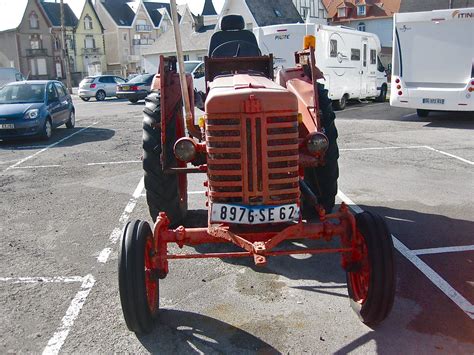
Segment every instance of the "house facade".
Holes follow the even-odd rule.
[[[103,34],[103,28],[98,16],[94,8],[91,0],[86,0],[82,11],[74,31],[75,53],[75,67],[77,75],[81,77],[104,74],[107,70],[107,64],[105,54],[105,46]]]
[[[323,0],[328,12],[328,16],[332,25],[341,25],[353,28],[357,30],[374,33],[379,37],[382,49],[380,59],[385,66],[391,62],[392,52],[393,28],[393,14],[399,11],[401,0]]]
[[[56,76],[56,68],[54,62],[54,46],[50,32],[51,24],[39,2],[35,0],[29,0],[25,5],[24,11],[18,14],[19,20],[18,24],[15,28],[5,29],[0,32],[0,40],[1,44],[0,53],[0,59],[5,66],[13,66],[20,70],[24,76],[30,79],[49,79]]]
[[[328,15],[323,3],[322,0],[292,0],[296,8],[305,22],[310,23],[322,24],[324,25],[328,23],[327,19]]]
[[[130,73],[145,72],[145,67],[143,57],[144,51],[150,46],[164,33],[171,28],[171,18],[169,14],[169,3],[159,3],[152,1],[147,1],[137,0],[133,1],[127,0],[96,0],[95,9],[104,28],[104,36],[105,44],[107,49],[106,54],[107,72],[125,76]]]

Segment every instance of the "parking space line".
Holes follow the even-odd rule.
[[[441,247],[435,248],[431,248],[419,249],[411,250],[411,252],[415,255],[428,255],[433,254],[450,253],[457,252],[474,251],[474,245],[467,245],[463,246]]]
[[[380,150],[385,150],[404,149],[419,149],[426,148],[426,146],[388,146],[386,147],[376,147],[356,148],[341,148],[338,150],[343,151],[361,151]]]
[[[51,148],[56,146],[65,141],[97,124],[99,122],[94,122],[94,123],[75,132],[65,137],[54,143],[47,146],[39,151],[20,160],[14,164],[8,167],[1,172],[4,172],[13,169],[25,162],[50,149]]]
[[[36,166],[18,166],[11,169],[15,169],[18,170],[23,169],[29,169],[46,168],[54,168],[61,167],[61,165],[38,165]]]
[[[131,160],[129,161],[122,161],[110,162],[106,162],[90,163],[86,164],[87,166],[104,165],[114,165],[125,164],[142,163],[142,161],[140,160]]]
[[[434,148],[429,146],[425,146],[425,148],[436,152],[444,155],[461,161],[471,165],[474,165],[474,162],[463,158],[456,155],[445,152]]]
[[[119,226],[115,228],[112,232],[109,237],[109,242],[110,246],[105,247],[99,254],[96,260],[100,263],[107,263],[108,260],[112,251],[112,245],[116,244],[120,237],[123,229],[128,221],[130,215],[133,211],[136,206],[138,200],[141,196],[143,192],[144,188],[144,178],[142,177],[139,182],[129,201],[126,206],[119,219]]]
[[[87,298],[95,283],[95,278],[90,274],[83,278],[80,290],[76,294],[61,321],[62,322],[48,342],[42,353],[44,355],[49,355],[58,354],[77,318]]]
[[[420,271],[439,289],[461,309],[466,315],[472,319],[474,319],[474,305],[472,304],[457,291],[452,286],[430,267],[416,255],[413,251],[409,249],[393,235],[391,235],[395,248]],[[338,192],[338,197],[343,201],[356,213],[360,213],[364,211],[357,205],[340,190]]]
[[[43,283],[64,283],[83,282],[85,277],[77,276],[72,276],[70,277],[0,277],[0,282],[6,282],[14,284],[27,283],[27,284],[38,283],[42,284]]]

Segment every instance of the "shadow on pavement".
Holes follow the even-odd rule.
[[[60,127],[60,128],[53,130],[52,138],[47,141],[41,140],[36,137],[21,138],[15,139],[10,139],[6,141],[0,141],[0,150],[36,150],[45,148],[79,131],[85,127],[76,127],[73,129],[68,129]],[[81,144],[95,142],[110,140],[115,134],[114,130],[93,126],[50,148],[56,148],[76,146]]]
[[[278,354],[279,352],[266,342],[243,330],[229,324],[210,317],[195,313],[168,309],[162,309],[159,315],[159,322],[150,335],[140,336],[137,338],[150,353],[172,353],[177,354],[200,353],[248,353],[271,354]]]

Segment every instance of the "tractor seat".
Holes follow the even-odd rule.
[[[239,15],[227,15],[222,18],[219,25],[220,31],[214,33],[211,37],[208,56],[213,58],[226,57],[244,57],[261,56],[261,52],[258,46],[255,35],[251,31],[245,30],[245,23],[243,17]]]

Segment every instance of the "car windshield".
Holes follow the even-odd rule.
[[[139,75],[129,80],[127,83],[143,83],[148,81],[152,75],[153,74],[142,74],[144,75]]]
[[[186,73],[192,73],[192,71],[201,63],[199,62],[185,62],[184,64]]]
[[[45,84],[16,84],[3,87],[0,91],[0,104],[8,104],[31,103],[38,103],[44,101]]]

